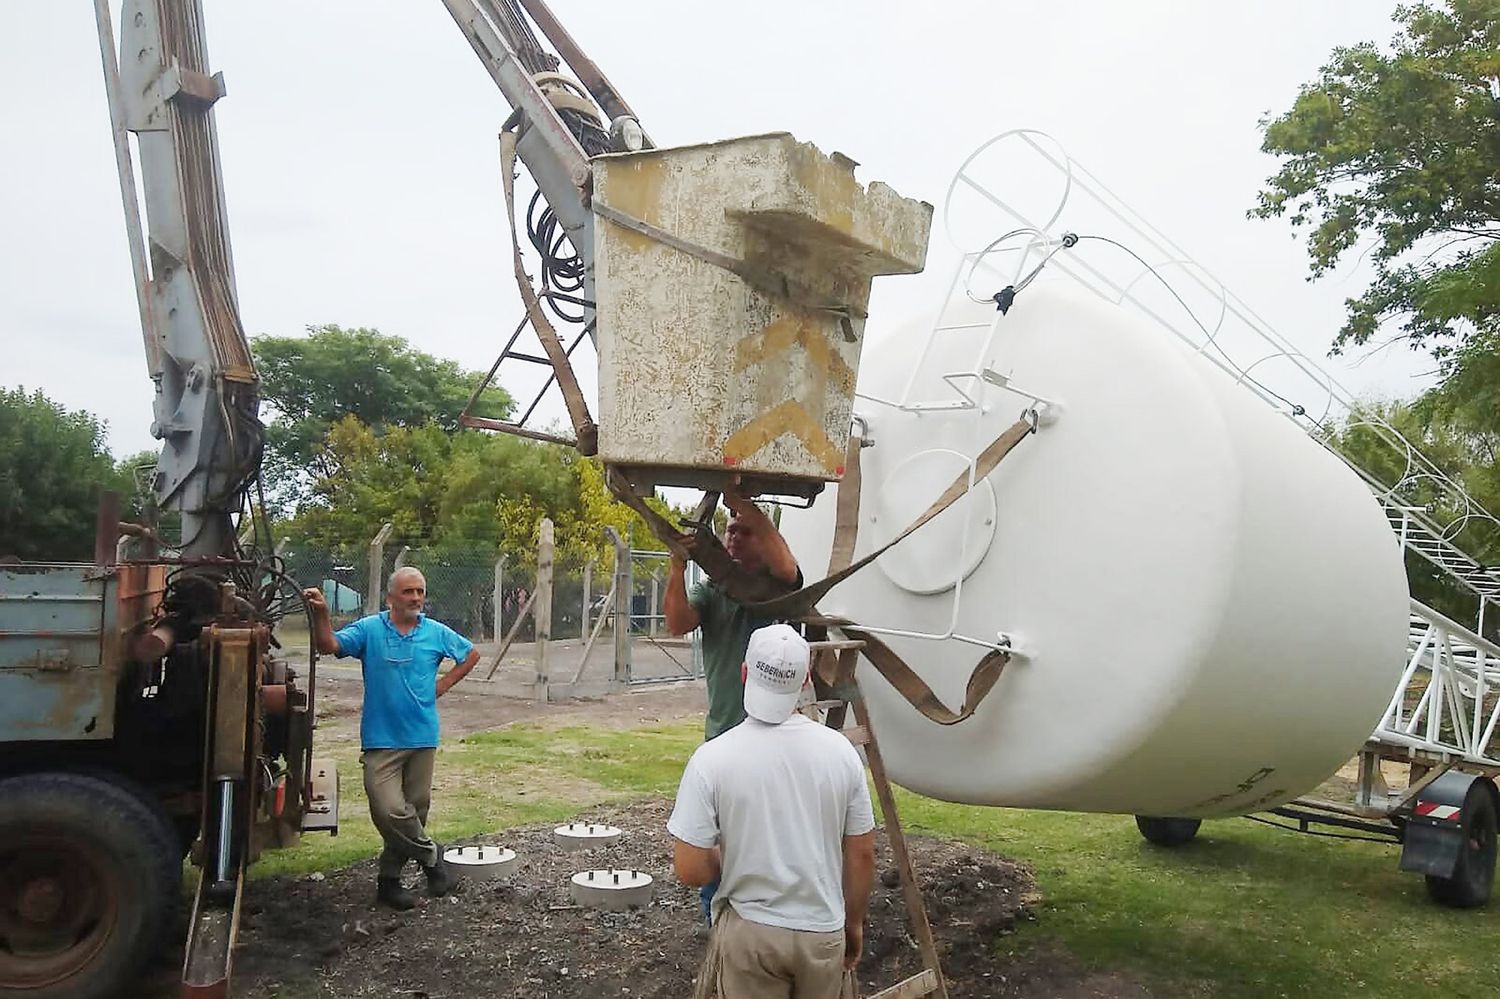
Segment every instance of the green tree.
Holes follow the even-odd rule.
[[[392,427],[380,435],[351,416],[337,422],[326,438],[318,465],[330,471],[313,483],[309,499],[296,516],[278,526],[276,535],[351,552],[359,551],[385,522],[393,525],[391,544],[505,554],[514,566],[534,566],[538,523],[544,515],[555,522],[557,564],[567,571],[591,560],[607,565],[612,557],[602,529],[609,524],[639,547],[661,547],[636,515],[607,492],[600,464],[562,448],[507,435],[465,431],[449,433],[434,424],[417,427]],[[650,503],[671,519],[679,514],[655,498]]]
[[[1364,294],[1348,300],[1347,320],[1334,341],[1334,351],[1366,343],[1389,321],[1400,320],[1398,335],[1445,358],[1500,314],[1500,119],[1489,81],[1500,74],[1500,0],[1451,0],[1398,7],[1395,17],[1400,29],[1388,52],[1369,42],[1335,50],[1316,81],[1302,87],[1290,111],[1263,123],[1265,152],[1284,158],[1280,170],[1270,178],[1251,215],[1262,218],[1288,216],[1295,227],[1305,231],[1313,279],[1323,275],[1368,237],[1376,276]]]
[[[1411,401],[1369,404],[1354,413],[1333,435],[1333,446],[1388,489],[1392,489],[1400,503],[1425,510],[1425,516],[1462,550],[1486,566],[1500,563],[1500,525],[1477,512],[1479,508],[1500,510],[1500,479],[1490,450],[1493,446],[1500,413],[1488,413],[1489,430],[1470,422],[1467,395],[1457,404],[1451,396],[1456,386],[1449,382]],[[1472,627],[1478,607],[1474,594],[1420,555],[1409,550],[1405,561],[1413,597]],[[1468,499],[1438,485],[1422,468],[1409,465],[1402,439],[1416,446],[1435,468],[1461,487]],[[1489,617],[1485,633],[1494,638],[1500,631],[1500,622]]]
[[[308,337],[257,337],[252,344],[264,399],[272,417],[267,428],[268,464],[283,502],[307,499],[307,475],[326,476],[333,469],[323,464],[325,439],[339,420],[350,415],[379,435],[392,427],[420,428],[430,422],[446,432],[458,429],[457,418],[483,375],[463,370],[458,364],[412,348],[404,339],[367,328],[346,329],[335,325],[310,326]],[[508,414],[513,402],[503,389],[492,385],[476,404],[473,415],[500,418]]]
[[[88,560],[92,555],[98,496],[104,488],[130,493],[128,481],[118,474],[105,444],[104,425],[86,411],[70,411],[38,391],[14,390],[0,389],[0,554],[35,560]]]

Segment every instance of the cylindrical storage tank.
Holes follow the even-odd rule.
[[[1063,403],[1059,418],[1028,438],[968,497],[823,598],[819,608],[874,627],[946,634],[994,640],[999,632],[1015,635],[1022,649],[972,719],[944,728],[920,716],[864,661],[859,675],[892,779],[919,793],[956,802],[1185,817],[1237,814],[1272,807],[1314,787],[1357,752],[1380,716],[1404,667],[1409,600],[1400,548],[1375,499],[1355,474],[1295,425],[1163,330],[1071,283],[1038,281],[1019,296],[985,349],[995,309],[978,305],[937,336],[925,362],[917,364],[926,329],[911,328],[868,347],[860,375],[860,394],[895,401],[912,378],[908,402],[959,399],[940,375],[991,369],[991,380],[951,378],[985,408],[911,411],[858,401],[876,443],[865,449],[857,558],[892,537],[925,509],[980,450],[1016,419],[1026,401],[992,383],[999,379]],[[984,650],[961,641],[889,637],[888,641],[952,708],[963,703],[965,683]],[[810,579],[825,567],[836,507],[832,489],[811,510],[785,513],[781,526]],[[954,579],[965,570],[954,620]]]

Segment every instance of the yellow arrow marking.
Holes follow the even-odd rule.
[[[776,320],[759,332],[743,338],[736,344],[734,369],[738,371],[789,351],[794,344],[802,347],[818,379],[819,396],[823,394],[829,381],[842,394],[852,393],[856,374],[833,348],[820,328],[804,319],[788,317]]]
[[[796,436],[828,473],[836,475],[844,459],[844,453],[828,439],[820,422],[814,419],[799,402],[788,400],[755,418],[727,438],[723,445],[723,452],[726,459],[736,463],[755,453],[783,434],[790,433]]]
[[[816,325],[800,318],[787,317],[776,320],[759,332],[743,338],[736,344],[734,368],[737,372],[787,353],[795,346],[800,346],[809,363],[812,382],[808,396],[820,403],[826,399],[830,385],[842,395],[852,394],[856,374],[833,348],[824,332]],[[815,419],[801,401],[789,400],[754,418],[727,438],[722,449],[726,462],[738,463],[787,433],[794,435],[831,476],[839,475],[845,457],[843,447],[834,443],[827,435],[821,420]]]

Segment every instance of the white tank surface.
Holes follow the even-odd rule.
[[[994,640],[1012,634],[1020,651],[972,719],[944,728],[921,717],[865,662],[859,675],[893,780],[926,796],[976,804],[1191,817],[1239,814],[1275,806],[1309,790],[1347,761],[1373,729],[1403,668],[1408,594],[1399,547],[1374,497],[1343,463],[1205,359],[1139,317],[1072,283],[1042,277],[1018,296],[979,365],[974,364],[996,314],[994,306],[964,306],[913,373],[928,327],[914,327],[868,347],[860,374],[859,393],[887,400],[910,399],[958,399],[941,374],[990,368],[993,377],[953,380],[986,409],[909,410],[857,400],[876,444],[864,450],[858,558],[906,527],[1027,404],[996,383],[1004,379],[1063,405],[967,498],[824,597],[819,608],[873,627]],[[985,649],[961,641],[887,637],[950,707],[962,704],[966,680]],[[811,579],[826,566],[835,507],[833,487],[809,511],[786,511],[781,526]],[[965,570],[955,618],[953,582]]]

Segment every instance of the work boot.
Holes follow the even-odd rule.
[[[399,877],[390,878],[382,877],[377,879],[377,901],[383,903],[396,911],[406,911],[415,907],[417,903],[417,898],[414,893],[404,887]]]
[[[443,857],[443,848],[439,845],[437,849],[437,859],[435,864],[429,867],[424,865],[423,870],[427,880],[429,893],[436,897],[448,894],[459,882],[460,876]]]

